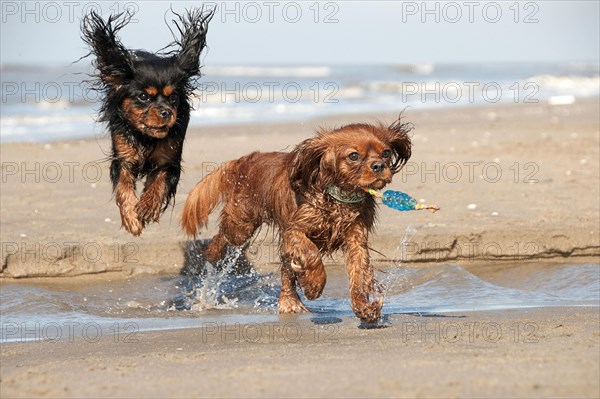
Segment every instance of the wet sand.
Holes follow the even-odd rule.
[[[413,315],[389,315],[386,328],[367,330],[359,328],[355,319],[281,317],[278,321],[264,324],[207,323],[204,328],[130,334],[111,331],[102,336],[79,337],[73,341],[3,344],[1,352],[1,373],[2,397],[369,397],[598,397],[600,393],[599,376],[599,317],[597,308],[547,308],[526,310]]]
[[[322,316],[282,317],[267,325],[209,325],[199,329],[122,334],[103,334],[96,343],[78,336],[72,341],[1,344],[1,397],[165,397],[332,397],[599,397],[599,307],[579,307],[421,315],[389,314],[386,329],[359,329],[357,319]],[[535,104],[428,111],[406,110],[406,120],[415,123],[413,158],[390,187],[443,207],[441,212],[397,212],[381,206],[377,231],[370,240],[376,263],[402,263],[416,267],[438,263],[459,264],[477,274],[502,280],[501,271],[510,264],[515,277],[520,263],[599,263],[600,253],[600,175],[599,101],[588,100],[562,106]],[[390,123],[395,115],[355,115],[299,123],[191,129],[184,153],[184,172],[174,208],[163,215],[160,224],[149,226],[140,239],[131,237],[122,230],[108,179],[108,138],[44,144],[1,144],[2,186],[0,225],[2,232],[2,261],[0,287],[19,278],[19,282],[69,279],[85,284],[86,279],[123,278],[148,274],[180,274],[184,268],[184,238],[178,224],[182,204],[192,185],[222,162],[256,150],[288,150],[319,127],[380,119]],[[250,257],[259,268],[274,269],[278,259],[274,236],[265,230],[252,246]],[[215,232],[214,218],[205,238]]]

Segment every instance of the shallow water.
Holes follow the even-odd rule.
[[[276,311],[280,284],[278,272],[262,275],[255,272],[242,275],[231,275],[226,267],[220,272],[210,268],[204,277],[173,276],[169,277],[148,277],[125,280],[44,285],[16,283],[4,284],[0,290],[1,342],[72,339],[81,336],[92,341],[103,335],[119,333],[121,337],[141,331],[209,326],[218,323],[262,323],[280,320]],[[395,266],[378,272],[378,279],[383,284],[385,297],[384,314],[414,313],[427,314],[536,307],[567,306],[600,306],[600,264],[546,265],[509,266],[483,278],[457,265],[435,265],[423,267]],[[313,314],[298,316],[327,319],[353,316],[349,303],[347,290],[348,282],[342,267],[328,267],[328,283],[322,297],[316,301],[304,301]]]

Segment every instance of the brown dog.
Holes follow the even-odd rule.
[[[209,215],[221,201],[224,205],[220,217],[220,228],[205,251],[206,259],[213,264],[223,257],[226,245],[241,246],[251,238],[256,230],[264,223],[277,226],[281,232],[282,287],[278,307],[280,313],[307,311],[296,291],[297,281],[309,300],[319,298],[327,280],[321,256],[341,248],[345,252],[349,276],[352,310],[364,322],[375,322],[380,316],[383,297],[377,298],[377,285],[374,277],[368,249],[368,235],[374,224],[377,206],[372,196],[365,193],[365,189],[380,189],[392,181],[392,176],[399,171],[411,156],[411,143],[408,133],[413,126],[397,120],[391,125],[352,124],[332,131],[323,131],[301,143],[290,153],[274,152],[268,153],[254,152],[237,160],[229,161],[196,185],[187,198],[182,215],[182,225],[188,235],[195,236],[199,229],[207,225]]]

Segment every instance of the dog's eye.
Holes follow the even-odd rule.
[[[169,102],[173,104],[177,103],[179,99],[179,96],[176,94],[171,94],[169,97]]]
[[[352,152],[348,157],[350,160],[354,162],[359,160],[360,156],[359,153],[355,152]]]
[[[140,102],[145,103],[149,101],[150,100],[150,96],[146,93],[141,93],[137,98]]]
[[[389,158],[391,155],[391,150],[387,149],[382,152],[381,157],[385,159]]]

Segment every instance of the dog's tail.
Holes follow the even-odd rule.
[[[208,216],[222,200],[226,198],[235,185],[235,178],[237,175],[238,161],[229,161],[199,182],[189,194],[183,208],[181,219],[181,224],[186,233],[190,236],[195,236],[201,228],[208,226]]]

